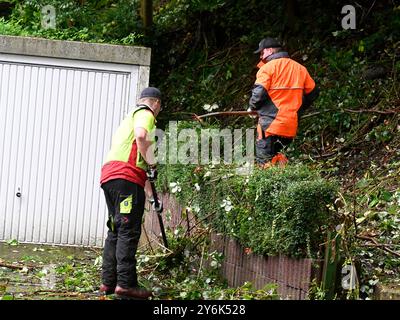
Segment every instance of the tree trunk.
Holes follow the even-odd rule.
[[[289,30],[294,30],[297,22],[297,6],[298,8],[297,0],[286,0],[285,7],[286,23]]]
[[[141,0],[141,16],[144,28],[147,29],[151,27],[152,26],[153,18],[153,4],[152,0]]]

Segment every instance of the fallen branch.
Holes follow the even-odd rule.
[[[395,114],[400,113],[400,109],[386,110],[387,111],[372,109],[361,109],[357,110],[351,109],[343,109],[344,111],[352,113],[370,113],[387,114]]]
[[[373,243],[373,245],[369,245],[383,250],[394,255],[398,257],[400,257],[400,253],[393,250],[389,248],[387,244],[381,244],[375,239],[371,237],[359,235],[356,235],[356,238],[363,240],[369,241]]]
[[[55,296],[55,297],[59,296],[68,297],[87,296],[89,295],[84,293],[78,292],[74,292],[60,291],[48,289],[49,290],[44,289],[42,290],[33,291],[31,295],[42,295],[42,294],[50,297],[51,296]]]
[[[31,266],[15,264],[5,262],[1,260],[0,261],[0,267],[4,267],[15,270],[17,269],[21,270],[25,268],[31,270],[35,268],[35,266]]]
[[[256,111],[223,111],[221,112],[214,112],[201,115],[199,115],[193,114],[193,119],[198,121],[202,123],[202,119],[207,117],[224,116],[258,116],[258,112]]]
[[[400,113],[400,109],[394,109],[383,111],[384,110],[370,109],[359,109],[357,110],[353,109],[349,109],[345,108],[347,109],[340,109],[342,110],[334,109],[329,109],[321,111],[319,111],[307,114],[301,116],[300,119],[303,119],[319,115],[323,113],[330,112],[337,112],[339,111],[351,113],[374,113],[383,114],[387,115]]]

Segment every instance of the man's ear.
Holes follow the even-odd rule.
[[[271,55],[270,49],[263,49],[263,53],[262,60],[264,60],[269,56]]]

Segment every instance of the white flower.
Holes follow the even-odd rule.
[[[252,172],[253,168],[254,170],[254,165],[249,162],[245,162],[242,166],[236,168],[236,174],[241,175],[249,176]]]
[[[198,183],[197,182],[194,186],[196,190],[196,191],[200,191],[200,187]]]
[[[211,106],[209,104],[205,104],[203,107],[204,110],[209,111],[210,111]]]
[[[182,190],[181,189],[179,182],[173,182],[169,185],[171,189],[172,194],[173,193],[178,193]]]
[[[211,111],[219,108],[219,106],[215,103],[211,105],[209,104],[205,104],[203,107],[203,109],[209,112],[211,112]]]
[[[209,296],[207,292],[203,292],[202,295],[204,300],[208,300],[209,298]]]
[[[204,174],[204,177],[208,177],[211,176],[211,173],[212,172],[208,171]]]
[[[220,206],[220,207],[225,209],[226,212],[228,212],[232,210],[233,208],[233,206],[231,202],[228,197],[228,199],[224,199],[221,205]]]
[[[193,205],[193,210],[197,213],[201,212],[200,211],[200,209],[199,205],[195,205],[194,207]]]

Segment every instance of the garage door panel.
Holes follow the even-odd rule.
[[[13,216],[17,214],[20,206],[16,207],[19,203],[15,198],[15,178],[17,167],[12,164],[16,162],[18,148],[14,146],[15,144],[13,136],[17,133],[18,135],[19,124],[16,118],[16,113],[9,110],[15,110],[15,103],[17,79],[17,65],[11,65],[8,74],[7,81],[8,89],[6,94],[6,98],[2,101],[7,109],[6,116],[5,131],[3,151],[2,176],[2,196],[5,200],[1,208],[2,211],[5,216],[4,221],[4,233],[6,237],[11,238],[13,232],[12,228]]]
[[[0,118],[0,133],[5,137],[0,140],[0,152],[4,152],[0,160],[0,239],[16,238],[23,242],[87,245],[102,245],[105,234],[106,208],[99,182],[101,168],[105,154],[110,147],[112,135],[129,107],[129,101],[135,100],[136,90],[138,68],[134,69],[130,65],[126,72],[110,72],[111,67],[106,71],[83,68],[81,62],[78,68],[61,68],[59,58],[53,67],[49,58],[47,65],[33,65],[20,62],[0,62],[0,112],[5,116]],[[21,189],[21,199],[15,196],[16,187]]]

